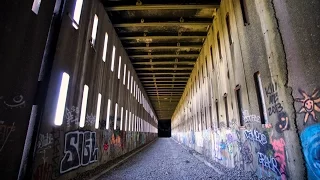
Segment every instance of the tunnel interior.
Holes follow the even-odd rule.
[[[319,157],[320,147],[320,86],[319,81],[320,33],[319,29],[320,1],[282,0],[62,0],[45,1],[37,0],[12,0],[2,2],[0,9],[0,169],[2,179],[32,179],[36,180],[97,179],[119,163],[122,169],[126,167],[133,171],[124,171],[124,177],[113,173],[109,178],[120,179],[155,179],[159,178],[172,179],[186,178],[193,179],[306,179],[315,180],[320,179]],[[138,153],[137,159],[126,160]],[[161,151],[157,157],[156,151]]]

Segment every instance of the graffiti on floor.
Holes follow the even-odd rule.
[[[86,166],[97,161],[98,153],[98,149],[96,146],[96,132],[86,131],[83,132],[79,131],[73,131],[65,134],[64,156],[61,161],[60,169],[60,173],[65,173],[78,168],[81,166]]]
[[[289,118],[286,112],[280,112],[278,115],[278,121],[275,126],[276,131],[279,133],[284,133],[282,132],[290,129]]]
[[[0,152],[1,152],[8,141],[10,137],[10,136],[15,130],[15,122],[13,122],[12,125],[8,125],[2,124],[0,126]]]
[[[268,144],[267,143],[267,139],[265,135],[265,134],[259,132],[259,131],[255,129],[253,130],[247,130],[244,132],[246,139],[250,139],[249,140],[258,142],[262,145]]]
[[[307,122],[309,118],[310,115],[312,119],[312,120],[316,122],[318,121],[317,117],[316,116],[316,112],[320,112],[320,107],[316,104],[319,103],[320,103],[320,98],[318,94],[319,93],[319,89],[315,89],[312,94],[313,95],[309,95],[304,91],[300,89],[299,88],[299,93],[304,97],[300,98],[296,98],[295,101],[303,103],[302,104],[302,106],[298,113],[305,113],[303,122],[304,126]]]
[[[266,89],[265,87],[265,92],[268,99],[269,97],[269,101],[268,114],[270,116],[277,113],[281,112],[283,110],[283,106],[282,105],[279,101],[279,99],[277,89],[277,83],[270,83]]]
[[[44,134],[39,134],[39,140],[38,138],[37,148],[40,149],[46,149],[51,148],[51,146],[53,142],[53,135],[51,133],[48,133]]]
[[[70,125],[73,123],[76,125],[80,124],[79,123],[79,121],[80,111],[78,107],[72,106],[70,109],[68,108],[65,109],[65,115],[66,123],[68,128],[72,126]]]
[[[260,116],[254,115],[250,115],[248,111],[249,110],[244,110],[242,113],[243,119],[245,123],[251,123],[256,122],[254,123],[258,123],[262,122],[260,120]]]
[[[319,124],[312,125],[308,127],[302,132],[300,137],[301,139],[303,151],[304,156],[306,161],[308,174],[308,179],[313,180],[320,179],[320,124],[318,123]]]

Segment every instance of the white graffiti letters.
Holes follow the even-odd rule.
[[[281,175],[280,170],[278,168],[278,163],[276,159],[270,156],[269,158],[267,155],[266,155],[262,153],[258,152],[258,163],[262,165],[264,168],[269,169],[275,173],[279,176]]]
[[[256,130],[247,130],[243,133],[245,133],[245,137],[250,140],[252,141],[256,141],[258,142],[262,145],[263,145],[267,144],[267,140],[265,135],[261,133]]]
[[[77,131],[72,131],[74,132],[69,132],[65,134],[64,156],[61,161],[60,168],[60,173],[65,173],[74,169],[76,169],[80,167],[81,166],[87,166],[87,165],[97,161],[98,155],[98,148],[96,148],[96,134],[95,132],[87,131],[83,132]]]
[[[243,119],[245,123],[251,123],[253,122],[260,123],[260,117],[255,115],[250,115],[248,111],[249,110],[244,110],[242,113]]]
[[[39,136],[39,139],[37,145],[38,148],[51,148],[51,146],[50,146],[53,142],[53,138],[52,134],[48,133],[44,134],[40,134]]]

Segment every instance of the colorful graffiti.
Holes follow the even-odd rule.
[[[317,122],[318,120],[316,116],[316,112],[320,112],[320,107],[316,104],[319,103],[320,103],[320,97],[318,97],[319,89],[315,89],[310,97],[310,95],[309,95],[304,91],[300,89],[299,88],[299,93],[304,97],[302,98],[296,98],[295,101],[303,103],[302,104],[302,106],[298,113],[305,113],[303,124],[305,125],[306,124],[308,120],[310,115],[311,115],[313,121]]]
[[[303,151],[307,166],[308,178],[308,179],[313,180],[320,179],[320,124],[316,124],[306,128],[301,134],[301,139]]]
[[[86,131],[82,132],[78,131],[73,131],[65,134],[64,156],[61,161],[60,170],[60,174],[65,173],[78,168],[81,166],[86,166],[97,161],[98,153],[98,149],[96,146],[96,132]]]

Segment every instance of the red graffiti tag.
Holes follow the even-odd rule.
[[[103,146],[103,147],[105,151],[108,150],[109,146],[106,142]]]
[[[287,179],[286,176],[286,166],[285,151],[284,146],[285,148],[285,142],[283,138],[279,138],[281,139],[271,139],[271,143],[273,147],[274,152],[275,150],[274,157],[278,162],[280,164],[280,168],[281,178],[283,180]]]

